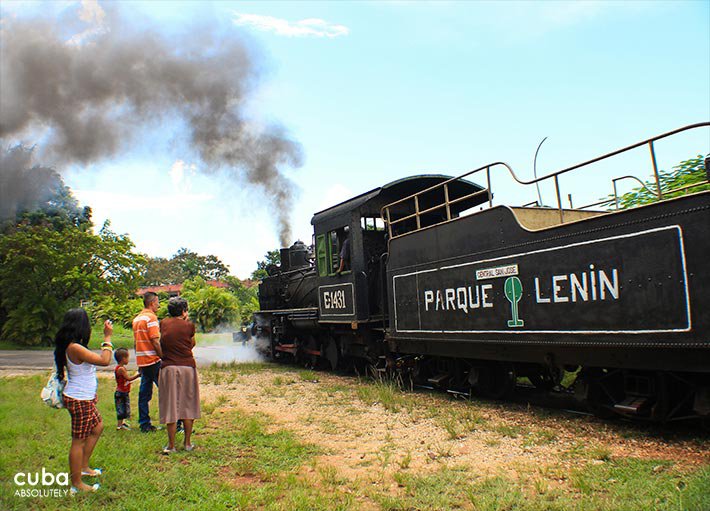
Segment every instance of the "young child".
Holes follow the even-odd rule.
[[[115,394],[115,404],[117,415],[117,430],[130,429],[130,427],[124,420],[130,418],[131,413],[130,408],[130,382],[138,378],[141,375],[137,372],[134,376],[130,377],[126,368],[129,361],[129,351],[124,348],[120,348],[114,351],[114,356],[117,363],[115,370],[115,376],[117,384]]]

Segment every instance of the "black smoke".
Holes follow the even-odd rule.
[[[143,129],[161,129],[161,121],[181,119],[188,134],[185,150],[194,151],[202,161],[201,170],[260,187],[273,202],[277,213],[282,246],[290,242],[289,216],[294,185],[281,173],[284,166],[299,167],[302,160],[301,148],[280,125],[257,126],[246,113],[246,105],[258,80],[259,70],[254,53],[235,30],[214,33],[201,27],[185,37],[171,37],[135,28],[114,13],[106,16],[96,4],[92,6],[101,16],[81,17],[94,23],[82,33],[69,38],[56,23],[42,19],[3,19],[0,34],[0,137],[6,146],[20,140],[40,141],[40,157],[60,169],[70,165],[86,166],[125,151]],[[11,178],[3,165],[0,169],[4,181]],[[39,182],[46,179],[38,173]]]
[[[0,221],[14,219],[18,213],[48,208],[50,201],[62,191],[64,184],[60,176],[54,169],[38,165],[33,162],[33,150],[19,145],[5,150],[0,153],[0,212]]]

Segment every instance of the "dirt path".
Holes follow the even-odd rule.
[[[327,452],[319,458],[319,465],[331,465],[341,477],[396,485],[387,475],[406,468],[418,473],[432,472],[441,466],[465,466],[473,474],[483,476],[498,474],[514,476],[520,471],[558,475],[563,481],[572,465],[579,466],[581,457],[589,463],[602,463],[613,457],[638,457],[671,461],[675,464],[689,467],[710,463],[709,442],[694,438],[664,439],[627,424],[606,423],[590,417],[580,417],[526,409],[519,405],[454,401],[441,394],[408,394],[399,410],[386,409],[381,402],[370,404],[358,396],[358,387],[364,387],[354,378],[317,373],[317,382],[303,381],[297,372],[267,372],[236,376],[230,383],[202,383],[202,396],[209,400],[223,395],[225,411],[233,406],[248,414],[257,413],[270,418],[273,428],[292,430],[304,441],[319,445]],[[584,449],[587,456],[578,455]]]

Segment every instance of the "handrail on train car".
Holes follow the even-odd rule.
[[[535,184],[552,178],[555,186],[560,223],[564,223],[564,211],[562,205],[559,182],[559,176],[572,171],[648,144],[652,162],[656,186],[656,191],[648,189],[650,193],[655,193],[659,200],[663,198],[663,192],[661,188],[655,153],[654,142],[685,131],[710,126],[710,122],[702,122],[685,126],[644,140],[586,161],[528,181],[520,179],[508,164],[500,161],[492,162],[388,204],[382,207],[380,213],[382,219],[387,225],[390,240],[408,233],[416,231],[421,229],[421,216],[434,210],[446,208],[446,220],[439,223],[452,220],[450,205],[475,197],[482,194],[487,194],[489,206],[492,206],[493,196],[491,189],[491,169],[497,167],[505,167],[516,182],[523,185]],[[487,188],[452,200],[449,199],[449,183],[456,181],[477,173],[486,170]],[[419,206],[419,197],[424,194],[443,187],[444,193],[444,202],[420,211]],[[414,200],[414,213],[399,218],[391,219],[391,207]],[[416,228],[407,232],[394,236],[392,229],[393,225],[410,219],[416,218]],[[618,210],[618,198],[606,200],[585,206],[581,209],[616,201]],[[702,183],[697,183],[681,189],[691,188]],[[613,180],[614,188],[617,180]]]

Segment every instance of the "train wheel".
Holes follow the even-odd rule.
[[[511,394],[514,389],[516,382],[516,374],[514,366],[511,364],[500,362],[494,362],[482,367],[472,368],[469,374],[469,381],[479,395],[492,399],[502,399]]]
[[[338,368],[340,360],[339,348],[338,343],[336,339],[328,335],[325,339],[321,347],[321,352],[323,358],[329,366],[329,369],[334,371]]]
[[[530,382],[538,389],[548,391],[552,390],[554,387],[560,383],[562,376],[562,372],[555,368],[551,370],[545,370],[539,373],[528,375]]]

